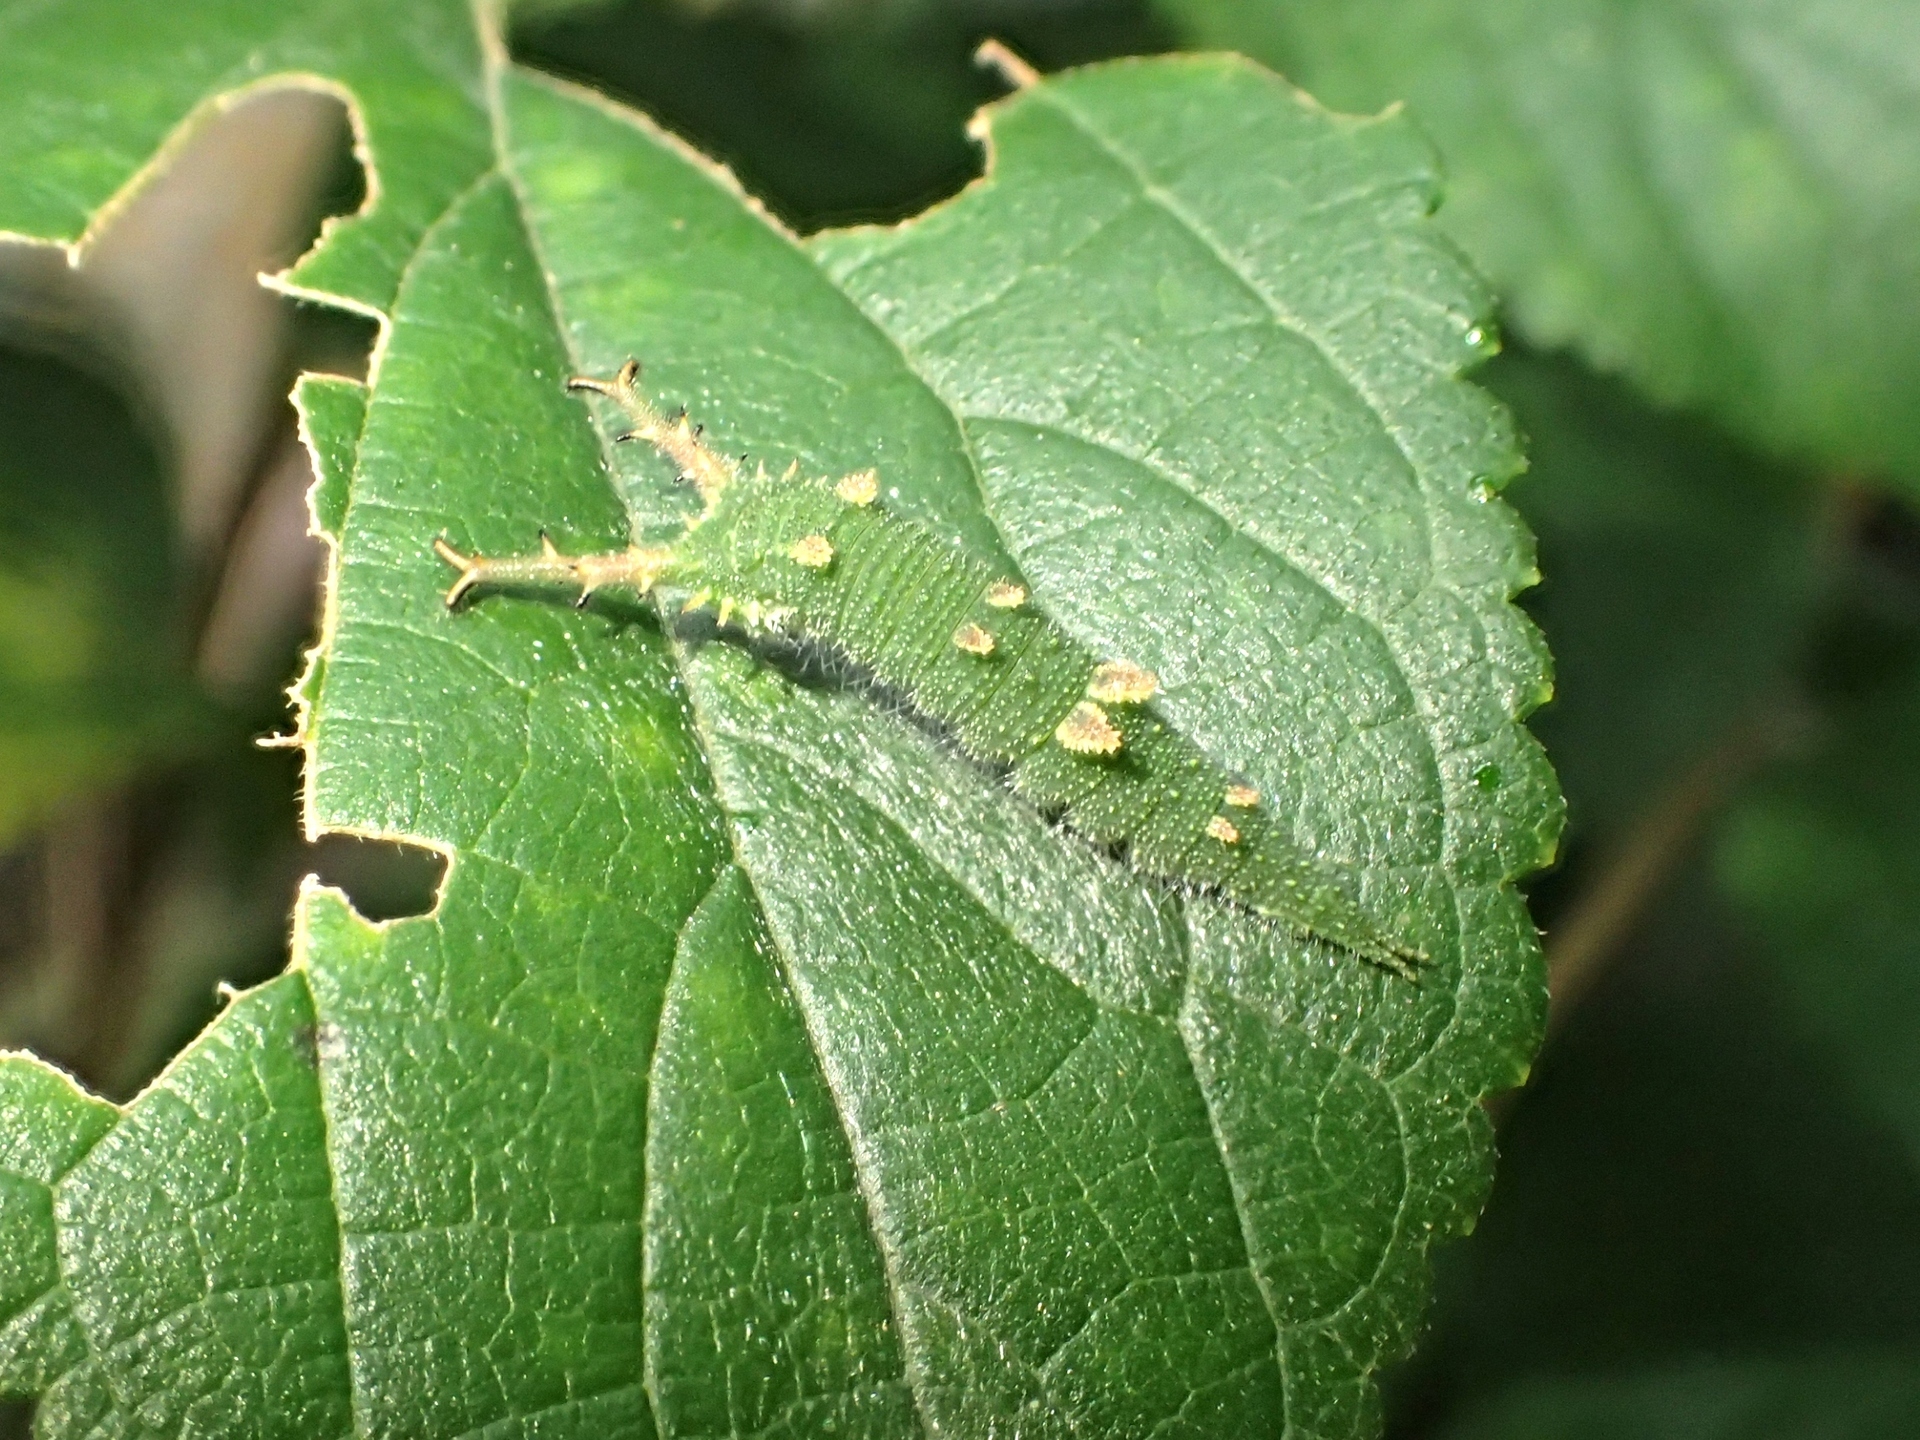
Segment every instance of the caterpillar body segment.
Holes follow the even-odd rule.
[[[690,530],[677,549],[677,581],[727,595],[754,596],[789,613],[792,632],[839,649],[951,731],[963,748],[978,758],[1009,765],[1048,740],[1082,694],[1091,666],[1057,629],[1036,614],[994,611],[984,600],[992,578],[981,565],[923,528],[872,506],[850,507],[820,482],[756,477],[738,482],[704,522]],[[796,532],[822,534],[834,548],[835,564],[823,571],[790,563],[787,538]],[[953,636],[969,625],[994,634],[993,651],[984,657],[954,646]]]
[[[637,392],[637,368],[629,365],[613,382],[572,382],[614,400],[635,424],[635,431],[693,477],[706,504],[676,543],[570,558],[545,541],[540,555],[497,559],[463,555],[441,539],[434,548],[460,574],[446,596],[451,608],[481,588],[553,584],[579,587],[582,598],[605,585],[684,592],[688,609],[712,608],[724,624],[734,618],[838,650],[940,725],[975,759],[1006,767],[1014,791],[1095,843],[1123,847],[1135,868],[1154,877],[1211,889],[1299,933],[1320,938],[1409,979],[1426,956],[1381,931],[1349,894],[1338,872],[1299,848],[1251,786],[1225,772],[1150,707],[1159,679],[1130,660],[1094,655],[1028,603],[1026,589],[925,528],[879,505],[877,478],[867,470],[833,480],[745,471],[707,448],[683,416],[663,419]]]

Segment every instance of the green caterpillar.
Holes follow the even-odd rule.
[[[867,469],[833,482],[744,470],[704,444],[685,414],[664,418],[638,392],[638,364],[630,361],[612,381],[574,379],[568,387],[602,394],[620,405],[634,426],[622,439],[644,440],[674,461],[700,493],[705,507],[673,545],[570,558],[545,541],[540,555],[502,558],[463,555],[441,539],[434,548],[460,574],[445,598],[454,609],[479,586],[577,584],[580,604],[606,585],[685,593],[685,610],[714,609],[723,628],[736,620],[749,632],[796,637],[841,651],[946,729],[969,756],[1007,769],[1016,792],[1093,842],[1124,847],[1136,868],[1153,877],[1207,887],[1298,932],[1317,937],[1410,979],[1424,954],[1382,933],[1344,890],[1335,873],[1291,842],[1253,787],[1223,771],[1151,709],[1157,678],[1129,660],[1097,658],[1033,608],[1026,589],[878,503],[878,475]]]

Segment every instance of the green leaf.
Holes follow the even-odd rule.
[[[0,1228],[8,1234],[0,1386],[15,1393],[41,1391],[41,1434],[125,1433],[135,1417],[152,1433],[344,1434],[350,1425],[346,1348],[341,1330],[339,1246],[316,1075],[312,1002],[303,979],[289,975],[242,998],[124,1114],[79,1095],[63,1077],[23,1057],[0,1060],[0,1105],[9,1147],[0,1164]],[[258,1428],[236,1430],[236,1414]]]
[[[1482,293],[1432,231],[1430,158],[1403,123],[1338,120],[1238,61],[1107,66],[1050,82],[999,109],[993,178],[914,226],[796,246],[707,165],[627,111],[511,69],[485,76],[501,151],[405,257],[369,388],[308,380],[300,407],[321,471],[315,512],[336,547],[321,646],[302,686],[310,827],[409,837],[451,857],[432,915],[373,927],[317,887],[300,902],[293,973],[243,1000],[67,1174],[0,1203],[0,1221],[59,1249],[75,1320],[40,1422],[55,1435],[191,1424],[268,1434],[994,1433],[1364,1434],[1378,1423],[1372,1373],[1405,1350],[1420,1318],[1428,1244],[1471,1225],[1491,1163],[1481,1097],[1524,1076],[1543,1008],[1536,939],[1510,881],[1550,854],[1559,808],[1550,773],[1516,718],[1545,694],[1543,653],[1508,598],[1532,577],[1527,538],[1491,493],[1518,465],[1501,412],[1457,377],[1483,348]],[[858,690],[812,687],[613,600],[584,611],[505,597],[450,615],[434,536],[480,550],[605,548],[683,524],[689,501],[653,459],[611,447],[561,381],[633,355],[730,450],[833,474],[877,462],[889,503],[1030,580],[1049,610],[1084,639],[1121,644],[1169,678],[1169,719],[1290,803],[1305,840],[1418,911],[1436,961],[1414,986],[1200,898],[1160,891],[1046,824],[997,782]],[[189,1269],[158,1266],[143,1290],[119,1258],[203,1215]],[[276,1136],[262,1173],[226,1160],[246,1115]],[[264,1374],[286,1402],[249,1392],[214,1422],[192,1408]],[[236,1320],[241,1295],[284,1298],[290,1327]],[[216,1075],[174,1135],[169,1086]],[[21,1119],[35,1136],[72,1121],[47,1101]]]
[[[85,1357],[86,1343],[61,1274],[54,1215],[54,1190],[113,1123],[114,1107],[84,1095],[58,1072],[25,1057],[10,1055],[0,1061],[0,1209],[0,1317],[0,1389],[15,1393],[41,1391]]]
[[[439,601],[437,564],[418,545],[470,515],[504,539],[520,506],[535,506],[562,534],[622,528],[586,418],[561,389],[565,359],[506,184],[495,177],[473,190],[438,225],[408,271],[360,434],[311,732],[309,803],[314,824],[419,836],[451,850],[454,862],[434,916],[374,930],[324,892],[304,902],[300,945],[322,1023],[321,1068],[341,1229],[346,1325],[362,1422],[386,1434],[458,1433],[535,1411],[562,1434],[646,1434],[642,1284],[649,1065],[681,930],[718,874],[725,846],[659,631],[544,606],[497,607],[456,630]],[[352,418],[345,404],[308,409],[308,421]]]
[[[182,142],[194,123],[245,90],[262,84],[321,85],[351,98],[358,141],[378,157],[378,199],[365,214],[330,226],[326,243],[286,277],[289,284],[377,311],[389,304],[399,275],[427,225],[492,163],[473,6],[462,0],[429,0],[386,6],[350,0],[267,7],[220,0],[144,7],[121,0],[77,0],[52,6],[13,5],[0,24],[0,156],[0,233],[83,247],[89,230],[110,221],[114,201],[161,155]]]
[[[1911,241],[1920,219],[1920,41],[1906,7],[1883,0],[1635,5],[1609,0],[1549,5],[1452,0],[1289,3],[1279,0],[1161,0],[1195,42],[1245,49],[1343,109],[1371,110],[1403,99],[1439,143],[1454,181],[1443,222],[1502,290],[1517,330],[1539,347],[1575,346],[1601,369],[1622,371],[1658,400],[1701,408],[1753,441],[1810,457],[1830,471],[1879,474],[1920,486],[1920,342],[1920,252]]]
[[[790,1433],[912,1434],[917,1427],[882,1260],[874,1246],[860,1177],[800,1015],[779,977],[777,952],[743,871],[728,867],[683,932],[663,1011],[646,1147],[655,1208],[646,1242],[648,1368],[660,1429],[670,1434],[725,1433],[742,1416],[738,1396],[749,1395],[753,1420],[785,1413]],[[789,1375],[796,1358],[807,1368],[804,1378]]]
[[[1920,1157],[1920,1043],[1910,1019],[1920,1005],[1920,759],[1920,683],[1911,672],[1884,691],[1857,698],[1829,722],[1814,753],[1779,768],[1743,799],[1721,828],[1718,862],[1723,881],[1743,908],[1811,1033],[1820,1040],[1868,1115],[1876,1115]]]
[[[1190,63],[1093,71],[1011,104],[996,120],[996,178],[915,226],[821,243],[828,270],[888,326],[890,347],[768,232],[641,130],[528,84],[508,90],[516,176],[582,370],[602,373],[643,348],[654,394],[687,398],[729,447],[831,473],[878,459],[891,503],[965,537],[988,557],[1010,541],[1044,606],[1088,639],[1140,657],[1169,678],[1169,715],[1285,795],[1291,763],[1302,810],[1328,809],[1321,844],[1381,883],[1414,886],[1467,971],[1452,994],[1410,991],[1216,920],[1190,943],[1183,1005],[1114,1013],[1095,988],[1138,992],[1180,958],[1131,962],[1115,977],[1022,937],[1015,917],[976,914],[980,870],[1004,866],[1005,841],[915,862],[928,801],[851,803],[885,743],[848,715],[803,739],[753,743],[783,692],[720,687],[730,655],[708,651],[692,669],[693,696],[739,843],[882,1206],[882,1246],[900,1249],[909,1307],[900,1322],[946,1396],[995,1373],[981,1348],[1047,1357],[989,1390],[995,1411],[1094,1403],[1048,1387],[1070,1335],[1126,1353],[1099,1310],[1050,1304],[1043,1324],[1016,1273],[1036,1262],[1027,1226],[981,1224],[964,1247],[909,1244],[943,1207],[906,1178],[955,1167],[1000,1210],[1073,1209],[1088,1178],[991,1174],[935,1133],[901,1148],[894,1127],[956,1125],[982,1105],[1031,1110],[1042,1135],[1068,1124],[1048,1086],[1169,1085],[1155,1109],[1187,1120],[1188,1186],[1238,1197],[1259,1292],[1217,1282],[1194,1339],[1282,1325],[1295,1413],[1337,1432],[1369,1404],[1333,1351],[1390,1354],[1407,1309],[1397,1232],[1458,1225],[1461,1201],[1415,1137],[1474,1124],[1452,1097],[1517,1072],[1521,1051],[1437,1044],[1451,1022],[1488,1037],[1532,1009],[1520,913],[1495,876],[1537,862],[1555,820],[1535,754],[1509,717],[1541,688],[1531,636],[1501,602],[1525,572],[1525,548],[1478,486],[1512,466],[1493,412],[1450,376],[1469,355],[1475,292],[1418,228],[1427,201],[1425,156],[1401,127],[1336,126],[1242,66]],[[1049,571],[1020,503],[1074,501],[1118,515],[1148,505],[1164,575],[1097,532],[1086,543],[1111,557],[1097,579]],[[965,374],[919,346],[932,331],[977,344],[992,328],[999,395],[1041,421],[1085,411],[1082,440],[1067,423],[1017,426],[964,393]],[[1180,1358],[1126,1382],[1142,1412],[1246,1370],[1248,1355],[1222,1341],[1210,1366],[1178,1351],[1162,1315],[1160,1351]],[[1351,198],[1295,244],[1328,258],[1292,273],[1259,273],[1275,256],[1231,223],[1317,213],[1322,193]],[[1424,308],[1354,317],[1352,264],[1377,255],[1380,268],[1431,284],[1444,328]],[[1168,213],[1152,180],[1103,151],[1103,126],[1153,157],[1189,158],[1199,222]],[[1363,1140],[1337,1159],[1289,1155],[1285,1135],[1326,1104]],[[1395,819],[1430,806],[1473,811],[1483,830],[1456,874],[1437,834]],[[1341,1219],[1269,1188],[1295,1163],[1364,1208]],[[1171,629],[1208,606],[1225,636],[1092,631],[1098,604]],[[1148,1264],[1121,1251],[1107,1277],[1090,1257],[1066,1272],[1091,1298],[1122,1297]],[[1207,424],[1263,379],[1254,359],[1271,364],[1272,418],[1217,434]],[[647,465],[628,491],[644,532],[686,513]],[[1097,1202],[1087,1223],[1127,1232],[1158,1205],[1149,1192],[1125,1191]],[[1360,1006],[1321,1035],[1291,1033],[1323,983]],[[1259,473],[1301,448],[1328,451],[1322,474],[1296,469],[1297,511]],[[1247,646],[1265,625],[1320,671],[1303,680]],[[1244,115],[1238,164],[1200,138],[1221,112]],[[1373,1055],[1364,1075],[1297,1080],[1353,1046]],[[1197,412],[1148,459],[1153,408]],[[1234,708],[1208,692],[1212,656],[1251,699]],[[1219,594],[1193,557],[1238,542]],[[1293,431],[1303,391],[1332,413],[1315,434]],[[1132,107],[1174,132],[1130,137],[1114,114]],[[1219,473],[1215,507],[1183,498],[1166,470],[1200,486]],[[1186,1216],[1187,1251],[1236,1239]],[[1112,393],[1063,397],[1057,387],[1094,374]],[[1144,1135],[1112,1139],[1120,1156],[1174,1143]],[[1310,311],[1277,320],[1259,283]],[[1420,712],[1408,696],[1447,685],[1449,703]],[[1441,681],[1453,641],[1474,659]],[[1245,1382],[1215,1403],[1259,1406]],[[1405,1106],[1432,1107],[1428,1123],[1400,1127]],[[871,407],[890,400],[903,418],[880,427]],[[1103,1424],[1126,1427],[1142,1417],[1096,1408]],[[1249,595],[1278,588],[1306,614]],[[906,289],[902,299],[877,287],[883,266]],[[1285,187],[1265,179],[1304,150]],[[916,1203],[888,1230],[898,1189]],[[1214,353],[1202,317],[1232,338]],[[1323,1334],[1321,1306],[1347,1323]]]
[[[359,138],[380,150],[379,202],[369,213],[330,225],[328,243],[281,280],[370,310],[385,306],[425,224],[492,161],[471,6],[458,0],[392,6],[308,4],[294,7],[215,3],[146,7],[110,0],[80,0],[53,6],[9,5],[0,14],[0,239],[64,243],[76,264],[131,192],[176,154],[199,124],[261,82],[324,87],[350,99]],[[66,793],[109,780],[207,730],[206,703],[191,691],[176,555],[161,466],[113,406],[57,367],[34,374],[15,356],[0,379],[0,497],[6,519],[0,534],[0,843],[17,834]]]
[[[1799,1440],[1872,1440],[1902,1432],[1920,1406],[1920,1385],[1910,1355],[1868,1354],[1800,1359],[1749,1360],[1607,1376],[1535,1380],[1441,1432],[1448,1440],[1605,1440],[1624,1434],[1654,1440],[1750,1440],[1774,1436]]]

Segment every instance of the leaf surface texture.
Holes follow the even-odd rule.
[[[793,241],[708,164],[631,112],[495,60],[458,11],[409,8],[403,46],[382,6],[279,11],[273,39],[234,45],[263,76],[295,63],[346,84],[363,105],[380,200],[304,262],[298,277],[381,309],[387,325],[368,387],[310,377],[297,396],[321,473],[314,511],[336,547],[321,645],[302,685],[310,824],[427,842],[453,857],[436,911],[376,928],[318,888],[302,897],[290,973],[242,999],[125,1111],[87,1100],[30,1059],[0,1062],[14,1148],[0,1175],[0,1384],[39,1395],[45,1435],[1368,1434],[1378,1423],[1371,1374],[1411,1342],[1432,1241],[1471,1224],[1492,1159],[1479,1098],[1524,1076],[1544,1005],[1536,939],[1511,881],[1551,855],[1558,789],[1518,718],[1546,695],[1544,651],[1508,600],[1532,578],[1530,541],[1493,494],[1519,463],[1502,411],[1458,376],[1486,350],[1485,294],[1431,223],[1433,160],[1405,122],[1332,117],[1245,61],[1211,58],[1116,64],[1055,79],[995,109],[988,179],[906,227]],[[573,552],[673,532],[692,498],[562,385],[633,356],[731,452],[831,475],[877,464],[886,501],[1015,576],[1076,636],[1159,670],[1172,724],[1278,798],[1302,840],[1414,914],[1435,964],[1412,986],[1214,903],[1138,881],[858,687],[811,684],[610,598],[587,610],[501,597],[449,616],[433,537],[495,554],[530,548],[542,526]],[[84,166],[24,132],[5,223],[67,236],[240,60],[197,57],[150,100],[157,121],[96,142]]]

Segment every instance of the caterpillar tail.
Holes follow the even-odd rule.
[[[1123,847],[1135,869],[1163,880],[1194,885],[1412,981],[1427,955],[1384,932],[1350,894],[1343,872],[1301,849],[1257,789],[1229,775],[1150,706],[1160,683],[1150,671],[1122,658],[1098,658],[1029,604],[1026,588],[879,503],[878,475],[866,469],[834,481],[743,471],[710,448],[684,414],[663,417],[638,392],[639,367],[631,361],[610,381],[575,379],[569,388],[597,393],[616,403],[634,427],[621,438],[641,438],[672,460],[698,489],[704,507],[673,544],[578,556],[562,555],[544,534],[538,555],[499,557],[463,554],[442,538],[435,552],[459,572],[445,599],[455,609],[481,589],[573,587],[582,606],[601,588],[684,591],[686,610],[715,609],[722,627],[737,616],[749,631],[777,631],[833,646],[947,730],[971,757],[1006,769],[1015,792],[1094,843]]]

